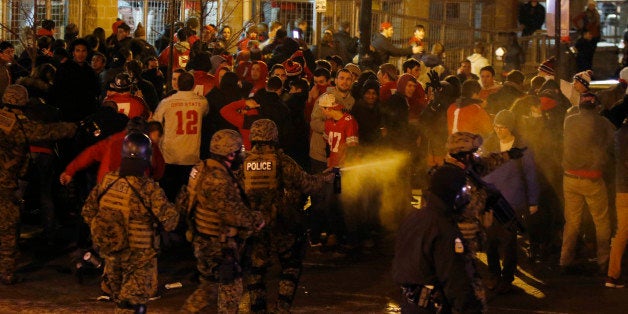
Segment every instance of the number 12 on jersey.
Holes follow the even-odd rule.
[[[184,111],[180,110],[175,112],[177,119],[177,125],[176,134],[198,134],[198,112],[194,110]]]

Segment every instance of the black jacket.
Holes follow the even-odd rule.
[[[339,54],[343,59],[346,63],[350,62],[357,53],[358,43],[358,38],[352,37],[348,32],[344,31],[339,31],[334,34],[334,38],[338,45],[338,50]]]
[[[95,112],[97,107],[97,100],[100,90],[99,80],[96,74],[87,62],[82,65],[70,60],[60,66],[55,76],[54,83],[50,91],[50,104],[56,106],[60,109],[61,117],[62,121],[76,122]]]
[[[525,96],[525,93],[517,88],[513,83],[506,81],[501,89],[495,93],[490,95],[487,100],[487,104],[486,111],[490,114],[494,115],[502,110],[509,109],[518,98]]]
[[[537,30],[541,28],[545,21],[546,11],[544,6],[539,3],[535,6],[533,6],[528,2],[519,6],[518,22],[524,26],[524,28],[522,32],[522,36],[528,36],[533,34]]]
[[[290,116],[291,115],[290,110],[277,94],[273,92],[267,92],[264,88],[255,94],[255,99],[260,106],[259,113],[259,117],[272,120],[277,125],[279,136],[279,147],[286,151],[291,149],[296,142],[295,133],[296,133]]]
[[[461,313],[480,313],[483,307],[481,301],[475,296],[472,276],[477,273],[472,257],[454,220],[453,214],[439,198],[428,193],[426,205],[422,209],[414,211],[405,218],[397,234],[392,270],[393,280],[400,285],[433,285],[437,289],[443,292],[445,300],[444,305],[446,309],[453,309]],[[463,241],[464,251],[456,254],[455,245],[457,240]]]
[[[382,117],[378,102],[373,107],[369,107],[363,100],[359,100],[353,108],[351,114],[356,120],[359,126],[358,130],[359,134],[360,145],[370,145],[375,144],[380,140],[381,134],[380,130]]]
[[[387,63],[390,56],[399,57],[412,55],[412,47],[404,48],[398,48],[394,46],[390,38],[387,38],[380,33],[374,35],[371,45],[375,48],[376,61],[375,61],[378,66],[384,63]]]

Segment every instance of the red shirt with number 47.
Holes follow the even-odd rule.
[[[325,133],[330,152],[327,162],[328,167],[338,167],[343,166],[346,155],[346,148],[350,146],[355,146],[359,144],[358,129],[357,121],[349,114],[345,113],[339,120],[327,119],[325,122]]]
[[[140,116],[146,119],[150,116],[150,111],[144,100],[141,98],[133,95],[121,93],[114,93],[108,96],[103,100],[110,100],[116,102],[118,108],[118,112],[122,113],[128,116],[130,119],[135,117]]]

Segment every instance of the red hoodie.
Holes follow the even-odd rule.
[[[266,79],[268,75],[268,68],[265,62],[261,61],[252,61],[251,68],[246,75],[244,79],[249,82],[252,83],[253,87],[250,93],[253,94],[260,90],[265,88],[266,83]],[[258,66],[260,72],[259,76],[257,80],[253,80],[251,76],[251,71],[254,66]]]
[[[251,150],[250,129],[245,128],[244,123],[245,116],[254,116],[259,114],[258,109],[243,110],[246,106],[246,100],[238,100],[227,105],[223,107],[220,111],[220,113],[223,117],[227,121],[238,128],[239,132],[242,136],[243,144],[246,150]]]
[[[67,165],[64,172],[73,177],[75,173],[86,168],[99,161],[99,166],[97,179],[100,184],[106,173],[118,170],[122,161],[121,154],[123,141],[127,131],[121,131],[105,139],[100,141],[84,150]],[[151,177],[157,181],[164,175],[165,162],[157,143],[152,143],[152,150],[151,167],[149,170]]]
[[[380,92],[380,102],[384,102],[388,100],[396,91],[397,87],[397,82],[395,81],[391,81],[381,85],[379,92]]]

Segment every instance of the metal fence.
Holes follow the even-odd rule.
[[[3,39],[12,42],[16,47],[18,53],[25,48],[21,47],[20,38],[25,41],[35,26],[39,25],[43,19],[50,19],[55,22],[57,31],[61,38],[64,34],[64,27],[67,23],[67,0],[36,0],[7,0],[2,10],[3,15],[2,24],[3,24],[2,35]]]
[[[416,25],[421,24],[427,28],[427,40],[428,48],[437,42],[443,43],[446,50],[445,64],[451,69],[457,69],[459,61],[471,55],[474,42],[483,42],[485,46],[485,55],[493,64],[500,65],[493,52],[499,47],[505,45],[507,38],[505,33],[516,30],[495,30],[489,19],[482,20],[482,16],[490,16],[489,7],[483,7],[484,0],[450,0],[432,1],[429,5],[429,18],[420,18],[405,14],[404,1],[394,0],[382,0],[372,13],[372,33],[378,31],[380,23],[386,21],[392,23],[396,30],[392,39],[395,44],[401,46],[406,45]],[[154,42],[164,30],[169,20],[170,14],[174,14],[176,20],[183,20],[190,16],[200,17],[205,23],[219,24],[229,12],[225,8],[227,4],[233,5],[235,0],[228,2],[221,0],[175,0],[172,7],[172,0],[118,0],[118,16],[134,29],[140,21],[145,25],[148,42]],[[276,20],[282,22],[290,33],[297,19],[308,22],[309,30],[304,34],[308,43],[315,44],[319,35],[314,31],[318,28],[314,8],[314,0],[253,0],[251,16],[257,22],[270,22]],[[5,25],[18,35],[25,26],[31,26],[32,22],[48,18],[56,22],[60,37],[67,22],[68,11],[67,0],[6,0],[6,6],[2,8]],[[353,35],[357,35],[359,15],[359,0],[327,0],[327,11],[321,15],[321,31],[329,27],[337,31],[342,22],[349,22],[351,26],[350,30]],[[525,48],[526,64],[524,70],[530,72],[553,51],[553,40],[543,35],[519,39],[520,45]],[[16,42],[18,38],[5,30],[3,38]]]
[[[179,19],[181,6],[181,0],[174,1],[176,6],[172,7],[172,0],[118,0],[118,18],[121,18],[125,23],[131,27],[132,33],[141,21],[146,30],[147,41],[152,44],[160,35],[164,31],[166,26],[169,22],[169,14],[175,14],[177,20]]]

